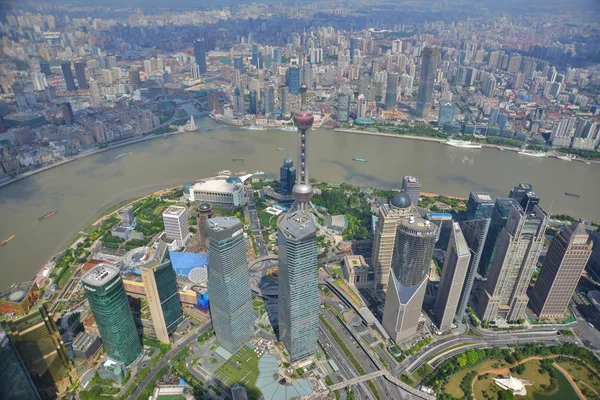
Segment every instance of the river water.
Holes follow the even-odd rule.
[[[278,151],[277,147],[286,148],[295,159],[295,133],[279,131],[252,131],[219,125],[206,117],[197,122],[203,128],[214,128],[208,132],[188,132],[132,145],[93,155],[35,175],[0,189],[0,241],[15,233],[19,236],[0,249],[0,289],[14,282],[31,279],[52,255],[69,245],[80,230],[84,228],[100,213],[115,203],[212,175],[221,170],[253,172],[260,169],[272,177],[276,177],[286,152]],[[600,202],[600,166],[547,158],[541,159],[491,149],[471,150],[455,148],[432,142],[346,133],[318,129],[311,132],[310,155],[310,175],[318,180],[383,188],[399,188],[402,176],[410,174],[421,178],[424,191],[467,197],[470,191],[488,191],[496,195],[507,195],[511,187],[520,182],[530,182],[541,197],[541,206],[555,214],[562,213],[598,221],[598,206]],[[40,222],[36,218],[56,208],[57,215]],[[582,199],[564,196],[564,192],[579,193]],[[353,157],[365,158],[369,162],[361,163],[352,161]],[[129,152],[133,154],[115,159],[117,155]],[[232,162],[232,158],[243,158],[245,162]]]

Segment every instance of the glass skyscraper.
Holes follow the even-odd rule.
[[[71,66],[70,62],[66,62],[61,64],[61,67],[63,74],[65,84],[68,91],[74,91],[76,90],[75,83]]]
[[[443,128],[445,124],[450,123],[454,121],[455,106],[453,104],[449,103],[445,103],[445,104],[440,105],[439,109],[438,122],[438,126],[442,128]]]
[[[428,47],[423,50],[421,68],[421,73],[418,91],[416,109],[416,115],[422,117],[427,115],[431,111],[433,91],[438,66],[440,57],[440,53],[438,48],[432,48]]]
[[[286,81],[289,91],[289,93],[294,94],[300,94],[300,69],[296,66],[292,66],[288,68],[286,75]]]
[[[206,61],[206,47],[204,38],[199,38],[194,41],[194,55],[196,63],[199,66],[200,74],[206,74],[207,70]]]
[[[208,279],[208,292],[210,296],[210,312],[214,331],[219,344],[224,349],[233,354],[245,341],[253,335],[255,322],[255,316],[253,310],[245,243],[242,224],[238,218],[226,217],[218,217],[207,220],[206,227],[209,244]]]
[[[288,195],[292,195],[292,190],[295,183],[296,175],[296,170],[293,165],[293,161],[289,155],[285,159],[281,168],[280,166],[280,185],[282,192]]]
[[[142,352],[142,348],[120,274],[118,268],[105,264],[99,264],[85,274],[82,278],[83,286],[92,312],[102,339],[105,353],[113,360],[128,365],[135,361]]]
[[[471,192],[468,200],[466,213],[468,220],[482,219],[486,219],[491,218],[495,203],[492,197],[489,193],[481,192]]]
[[[311,214],[303,209],[295,212],[288,212],[279,223],[278,230],[279,262],[279,289],[278,296],[279,338],[289,353],[291,363],[306,359],[315,353],[317,344],[318,320],[320,301],[318,290],[318,273],[316,235],[316,229]]]
[[[85,70],[85,64],[82,62],[76,62],[75,64],[74,62],[75,72],[79,89],[81,89],[85,90],[89,89],[89,85],[87,84]]]
[[[5,399],[24,399],[39,400],[40,396],[35,387],[27,370],[16,349],[5,332],[0,329],[0,398]]]

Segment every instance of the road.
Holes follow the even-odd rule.
[[[261,226],[256,207],[254,200],[254,190],[248,190],[247,193],[248,199],[248,203],[246,207],[248,212],[251,231],[253,232],[258,249],[259,253],[259,257],[261,257],[269,255],[268,249],[263,239]]]

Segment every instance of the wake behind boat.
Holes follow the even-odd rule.
[[[119,159],[119,158],[127,156],[133,154],[133,152],[129,152],[127,153],[123,153],[116,156],[115,159]]]

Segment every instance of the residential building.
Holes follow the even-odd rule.
[[[456,317],[460,321],[462,314],[458,315],[460,297],[463,290],[465,279],[466,278],[471,257],[471,251],[468,246],[459,224],[454,222],[452,228],[443,266],[441,278],[436,296],[434,308],[435,322],[440,331],[450,330]]]
[[[412,206],[413,204],[416,208],[418,206],[419,198],[422,185],[420,180],[413,176],[404,176],[402,182],[402,189],[410,198]]]
[[[579,281],[582,273],[593,251],[592,241],[582,221],[576,221],[569,226],[563,228],[554,237],[545,257],[529,301],[529,306],[541,319],[562,320],[565,314],[568,305]]]
[[[107,264],[98,264],[85,274],[81,280],[93,315],[103,342],[104,350],[110,359],[128,366],[134,362],[142,353],[142,348],[120,274],[119,269]]]
[[[189,228],[188,213],[186,208],[181,206],[170,206],[163,212],[162,216],[165,228],[165,232],[168,239],[177,241],[178,246],[183,247],[189,238],[190,234]]]
[[[221,347],[232,354],[250,338],[254,332],[255,318],[253,310],[245,243],[242,224],[239,219],[230,217],[216,217],[206,221],[207,235],[209,239],[208,288],[210,295],[210,312],[214,331],[218,342]]]
[[[422,55],[421,74],[418,93],[417,96],[416,115],[420,117],[424,117],[428,115],[432,107],[432,99],[435,80],[440,58],[440,53],[438,48],[427,47],[423,51]]]
[[[419,328],[419,322],[421,318],[421,312],[428,280],[428,273],[431,266],[434,247],[439,228],[425,219],[412,217],[401,220],[397,227],[392,263],[392,268],[389,278],[383,314],[382,323],[385,330],[396,343],[402,342],[416,334]]]

